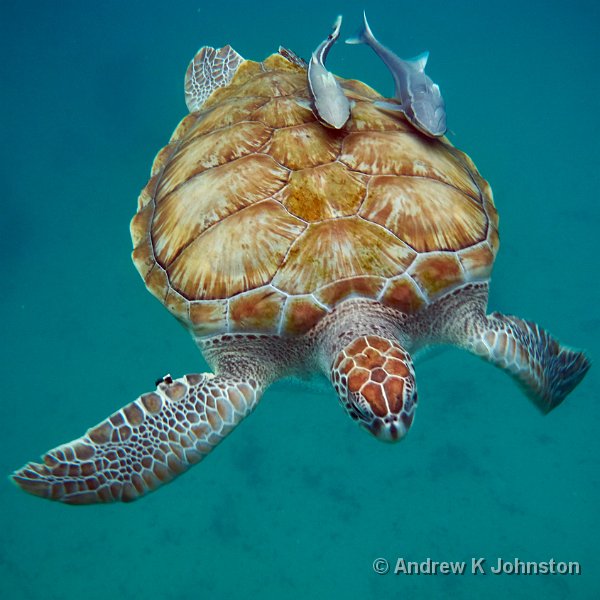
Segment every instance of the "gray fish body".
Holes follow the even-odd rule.
[[[308,65],[308,83],[314,102],[314,108],[318,117],[325,125],[337,129],[343,127],[350,115],[350,104],[337,80],[326,68],[324,64],[329,51],[338,38],[341,24],[341,16],[335,21],[333,32],[317,48],[313,53]]]
[[[446,121],[445,104],[438,86],[425,74],[424,69],[429,54],[425,53],[411,60],[403,60],[377,40],[370,30],[365,14],[363,28],[357,37],[346,41],[346,43],[368,45],[380,58],[388,68],[393,77],[395,85],[395,99],[400,102],[400,106],[396,107],[388,103],[381,103],[383,107],[389,110],[401,110],[412,125],[424,133],[434,137],[442,136],[446,131]]]

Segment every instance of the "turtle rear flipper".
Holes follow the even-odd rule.
[[[30,463],[12,475],[13,479],[23,490],[38,496],[71,504],[86,504],[119,501],[132,501],[170,481],[201,460],[256,406],[262,390],[254,379],[246,380],[209,374],[200,374],[160,383],[155,391],[141,396],[86,433],[83,437],[53,449],[44,456],[42,464]]]
[[[469,339],[468,348],[476,354],[505,369],[511,373],[536,405],[544,413],[548,413],[562,402],[566,397],[581,381],[590,367],[590,362],[582,352],[565,347],[535,323],[495,312],[478,322],[472,335]]]

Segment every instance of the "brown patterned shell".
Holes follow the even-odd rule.
[[[139,197],[138,211],[131,223],[134,262],[149,290],[198,336],[234,331],[263,332],[296,335],[306,332],[339,302],[351,296],[373,298],[407,313],[414,313],[440,295],[466,282],[488,280],[498,247],[497,216],[489,185],[481,178],[470,158],[446,141],[424,137],[399,116],[380,111],[372,102],[382,97],[360,81],[338,80],[353,103],[351,118],[340,132],[321,126],[305,103],[309,99],[306,72],[277,54],[260,63],[244,61],[229,86],[214,91],[200,111],[187,115],[176,129],[169,144],[155,158],[150,181]]]

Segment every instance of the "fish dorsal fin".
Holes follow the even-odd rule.
[[[407,60],[406,62],[410,63],[416,70],[420,71],[424,71],[426,65],[429,57],[429,53],[430,52],[426,51],[412,58]]]
[[[187,106],[190,112],[198,111],[215,89],[227,86],[233,78],[239,66],[244,60],[231,46],[227,45],[217,49],[207,46],[202,47],[190,63],[187,70],[185,80],[185,97]]]

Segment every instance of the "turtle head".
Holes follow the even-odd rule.
[[[412,423],[417,402],[417,393],[413,366],[410,356],[398,343],[376,335],[369,335],[356,338],[339,352],[333,362],[331,369],[331,380],[343,405],[351,417],[380,440],[392,442],[402,439],[406,434]]]

